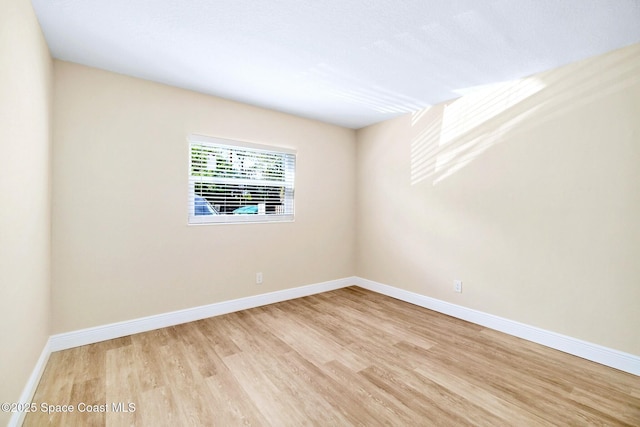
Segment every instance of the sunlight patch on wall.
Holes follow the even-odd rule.
[[[519,123],[537,108],[533,108],[509,118],[503,119],[501,123],[490,131],[477,134],[482,125],[504,114],[520,103],[543,89],[546,85],[537,78],[533,77],[480,87],[476,91],[472,88],[458,91],[467,94],[445,106],[440,114],[432,115],[430,122],[414,138],[411,145],[411,185],[431,178],[434,185],[461,169],[500,140],[503,135]],[[413,113],[411,119],[412,127],[416,127],[430,109],[425,109]]]
[[[411,125],[412,127],[416,125],[430,109],[432,107],[427,107],[420,110],[412,112],[411,117]]]
[[[435,172],[435,166],[439,151],[440,151],[439,140],[442,123],[442,115],[437,114],[429,123],[412,141],[411,146],[411,184],[413,185],[431,177]],[[412,114],[412,126],[416,125],[427,111],[423,110]]]
[[[443,150],[437,157],[433,177],[434,177],[433,184],[434,185],[450,176],[470,163],[502,139],[502,137],[541,107],[536,106],[503,123],[492,131],[481,136],[459,144],[454,144],[451,148]]]
[[[524,100],[544,88],[544,84],[536,78],[527,78],[527,79],[511,81],[498,84],[472,91],[446,106],[443,115],[442,131],[440,137],[440,145],[444,145],[456,139]]]
[[[486,86],[457,90],[463,96],[448,104],[416,111],[411,116],[411,129],[416,133],[411,142],[411,185],[430,179],[434,186],[464,167],[501,141],[507,133],[516,129],[520,132],[556,119],[585,105],[597,103],[600,99],[614,93],[620,93],[637,84],[640,73],[640,45],[538,74],[532,77]],[[535,119],[530,119],[535,112]]]

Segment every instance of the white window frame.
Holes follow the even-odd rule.
[[[294,201],[295,189],[294,183],[295,175],[296,151],[289,148],[271,146],[247,142],[192,134],[188,136],[189,173],[188,220],[189,225],[216,224],[245,223],[292,222],[294,218],[295,205]],[[259,152],[283,155],[284,169],[284,181],[277,181],[220,177],[212,177],[192,176],[192,150],[193,146],[210,147],[217,147],[249,152]],[[233,214],[195,215],[195,188],[197,183],[210,183],[275,187],[279,186],[284,188],[284,194],[283,213],[264,213],[260,211],[256,214]]]

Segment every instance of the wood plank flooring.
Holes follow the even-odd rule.
[[[480,426],[624,425],[640,427],[640,378],[638,377],[359,288],[353,287],[54,353],[48,363],[33,401],[38,405],[74,405],[74,412],[46,413],[40,410],[27,415],[24,426],[279,426],[377,426],[475,425]],[[100,412],[86,412],[87,406]]]

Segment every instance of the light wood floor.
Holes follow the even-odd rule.
[[[232,426],[242,425],[305,426],[391,425],[396,426],[458,425],[515,426],[560,425],[640,425],[640,378],[519,339],[358,288],[353,287],[63,351],[52,354],[34,398],[34,403],[74,404],[74,413],[45,414],[40,411],[28,414],[24,426]],[[109,412],[97,413],[77,412],[79,404],[108,405]],[[114,412],[113,404],[135,404],[135,412]]]

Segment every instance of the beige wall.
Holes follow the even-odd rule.
[[[54,134],[53,169],[53,333],[58,333],[351,276],[355,270],[355,131],[65,62],[54,61]],[[186,138],[192,133],[288,147],[297,149],[296,220],[292,223],[187,226],[188,172],[188,146]],[[255,285],[255,272],[263,272],[264,284]]]
[[[640,44],[630,47],[451,102],[358,131],[357,176],[358,201],[357,228],[357,274],[365,278],[627,352],[640,355],[640,168]],[[453,279],[463,279],[463,294],[453,293]]]
[[[0,338],[0,402],[17,401],[44,347],[50,333],[49,288],[50,221],[49,161],[50,143],[49,118],[51,95],[51,59],[30,3],[22,0],[3,0],[0,4]],[[0,412],[0,425],[6,425],[11,414]]]

